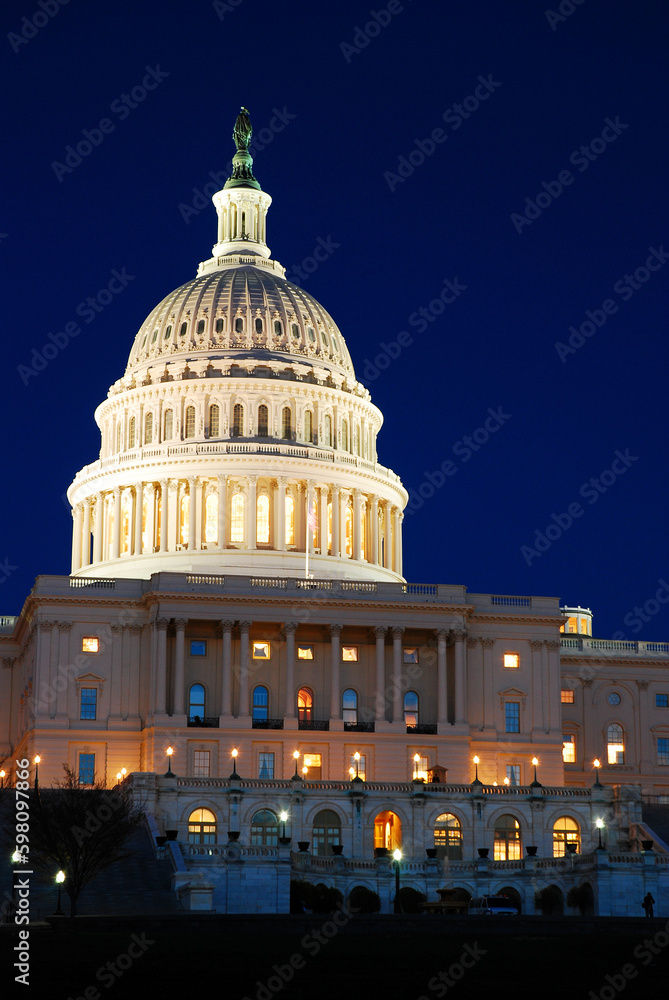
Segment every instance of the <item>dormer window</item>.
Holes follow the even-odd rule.
[[[282,324],[280,320],[274,320],[274,332],[276,336],[281,337],[283,334]]]
[[[293,337],[295,340],[299,340],[300,336],[300,333],[299,328],[297,324],[293,323],[291,328]]]
[[[244,321],[242,317],[237,317],[235,321],[235,333],[243,333],[244,329]]]
[[[261,335],[263,332],[263,320],[260,318],[256,318],[255,323],[255,331],[257,335]]]

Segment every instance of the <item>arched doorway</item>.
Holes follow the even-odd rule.
[[[337,813],[330,809],[325,809],[318,812],[314,818],[312,833],[313,853],[319,856],[332,856],[332,846],[341,845],[341,822]]]
[[[517,909],[519,914],[522,912],[522,901],[520,893],[514,887],[506,886],[496,891],[495,895],[499,895],[507,897]]]
[[[374,822],[374,848],[385,848],[391,851],[402,847],[402,826],[400,818],[393,811],[384,811],[377,815]]]

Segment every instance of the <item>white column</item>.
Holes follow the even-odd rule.
[[[319,521],[318,525],[319,531],[319,547],[321,555],[327,555],[328,550],[327,539],[328,530],[327,519],[327,503],[328,497],[326,488],[321,486],[319,490]]]
[[[308,524],[309,511],[313,505],[314,516],[316,512],[316,507],[314,497],[314,485],[313,481],[308,481],[306,491],[305,526],[308,553],[313,555],[314,549],[314,533]]]
[[[378,564],[378,498],[375,494],[371,499],[370,522],[370,529],[371,553],[370,562],[375,565]]]
[[[305,551],[306,541],[306,524],[305,501],[305,487],[303,482],[298,482],[296,489],[297,498],[296,500],[295,521],[296,547],[298,551]]]
[[[560,640],[548,640],[547,644],[549,667],[547,681],[548,715],[543,718],[547,733],[561,728],[560,690],[561,686],[560,673]],[[647,734],[647,728],[639,727],[639,731],[642,735]]]
[[[541,692],[542,696],[541,705],[541,726],[545,733],[549,731],[550,710],[549,706],[550,692],[549,659],[549,651],[547,643],[544,641],[541,651]]]
[[[227,535],[226,531],[227,517],[227,476],[223,475],[217,476],[218,488],[218,513],[217,536],[219,549],[225,549],[227,542]]]
[[[403,575],[403,557],[402,534],[404,514],[403,512],[399,512],[397,527],[397,543],[398,559],[397,572],[401,575]]]
[[[185,687],[185,672],[184,667],[185,645],[185,630],[189,619],[176,619],[175,623],[176,627],[175,654],[174,688],[173,715],[181,715],[184,713]]]
[[[445,724],[448,722],[447,679],[447,631],[443,629],[439,629],[436,633],[437,637],[438,651],[437,683],[438,723]]]
[[[167,547],[169,552],[175,552],[179,537],[179,529],[180,521],[178,501],[179,495],[179,482],[174,480],[170,480],[168,490],[168,502]]]
[[[166,714],[166,688],[167,666],[166,660],[167,656],[167,629],[169,621],[166,617],[156,620],[157,636],[156,679],[156,703],[155,708],[156,714]]]
[[[340,700],[340,665],[341,661],[340,638],[342,628],[341,624],[330,624],[331,650],[331,680],[330,703],[330,719],[341,719]]]
[[[134,545],[132,550],[135,555],[142,555],[142,549],[143,508],[143,484],[141,483],[135,485],[134,496],[134,508],[135,516],[134,539]]]
[[[188,529],[188,549],[191,554],[195,548],[196,540],[196,481],[195,477],[189,477],[188,481],[189,487],[189,505],[188,510],[189,514]]]
[[[285,716],[290,719],[295,718],[296,710],[295,679],[295,632],[297,627],[296,623],[287,622],[283,626],[286,642],[286,669],[285,692]]]
[[[82,535],[83,509],[81,504],[77,504],[73,512],[72,558],[72,573],[76,573],[81,567],[81,545]]]
[[[198,477],[195,484],[195,508],[194,512],[195,522],[195,549],[199,550],[203,547],[204,539],[203,514],[203,481]]]
[[[82,540],[81,566],[86,567],[90,565],[91,541],[91,500],[89,497],[84,503],[83,517]]]
[[[95,499],[94,522],[93,557],[93,563],[99,563],[102,558],[103,527],[104,523],[104,503],[103,496],[100,492]]]
[[[386,500],[384,511],[384,527],[383,531],[384,539],[384,557],[383,564],[385,568],[390,569],[391,567],[391,504]]]
[[[222,633],[222,688],[221,715],[229,718],[232,714],[232,633],[233,621],[224,619],[220,622]]]
[[[402,660],[402,638],[404,629],[400,627],[393,627],[392,631],[393,639],[393,722],[397,723],[403,721],[403,700],[401,686]]]
[[[166,478],[160,481],[160,529],[159,552],[166,552],[168,544],[168,518],[169,496],[169,482]]]
[[[247,540],[247,548],[253,550],[256,548],[257,503],[257,476],[249,476],[248,481],[247,504],[247,530],[246,534]]]
[[[332,555],[336,557],[340,557],[340,501],[339,496],[340,492],[339,487],[332,487],[331,503],[332,521]]]
[[[348,493],[344,490],[340,490],[339,495],[339,508],[338,512],[339,518],[340,551],[342,556],[346,558],[346,510],[348,503]]]
[[[113,522],[112,545],[112,557],[117,560],[120,556],[121,522],[121,491],[120,487],[116,487],[113,491]]]
[[[386,626],[375,626],[374,630],[376,638],[376,696],[375,700],[376,718],[376,722],[385,721],[386,708],[385,699],[385,642]]]
[[[286,546],[285,539],[285,519],[286,477],[278,477],[277,500],[277,515],[276,538],[275,548],[279,551],[285,551]]]
[[[482,645],[482,672],[483,676],[482,693],[482,722],[484,730],[494,726],[494,708],[493,701],[494,695],[493,691],[494,687],[493,682],[493,655],[494,639],[490,637],[485,637],[480,640]]]
[[[58,622],[59,636],[58,658],[59,676],[65,675],[67,668],[71,661],[69,653],[70,632],[73,622],[65,619]],[[67,700],[68,684],[57,688],[56,715],[61,716],[67,716]]]
[[[154,483],[150,482],[144,487],[147,491],[146,504],[147,515],[146,520],[146,552],[151,553],[156,549],[155,534],[155,517],[156,495],[155,487]],[[143,507],[144,499],[144,491],[142,491],[141,500]],[[144,549],[144,542],[142,539],[142,549]]]
[[[353,506],[352,510],[353,520],[353,559],[360,561],[362,557],[361,520],[361,491],[357,489],[353,491]]]
[[[250,671],[249,656],[249,630],[252,624],[252,621],[240,621],[240,644],[239,701],[238,716],[243,717],[249,716],[249,675]]]
[[[396,573],[400,573],[400,566],[401,554],[399,538],[399,509],[395,506],[393,509],[393,535],[392,568]]]
[[[464,724],[466,721],[466,649],[465,644],[466,632],[463,630],[455,630],[453,633],[455,640],[455,724]]]

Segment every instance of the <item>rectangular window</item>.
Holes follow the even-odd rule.
[[[504,653],[503,658],[503,664],[505,668],[514,669],[519,668],[519,654],[515,653]]]
[[[252,647],[252,655],[253,659],[270,659],[270,646],[269,642],[253,642]]]
[[[80,753],[79,758],[78,780],[80,784],[91,785],[95,783],[95,754],[91,753]]]
[[[298,659],[303,660],[314,660],[314,649],[313,645],[297,644],[297,653]]]
[[[561,704],[574,704],[574,691],[570,689],[561,689]]]
[[[97,707],[97,688],[82,688],[81,693],[80,720],[95,720]]]
[[[576,757],[575,736],[570,734],[563,734],[563,763],[576,763]]]
[[[307,773],[303,776],[307,779],[316,780],[320,780],[322,768],[322,755],[319,753],[306,753],[303,755],[304,765],[307,769]]]
[[[417,664],[419,660],[418,648],[414,647],[403,647],[403,662],[406,664]]]
[[[418,755],[419,759],[417,761],[413,758],[412,763],[413,766],[412,771],[412,778],[419,780],[421,779],[426,782],[428,781],[428,773],[429,761],[427,756]]]
[[[194,760],[193,777],[210,777],[210,751],[194,751]]]
[[[82,639],[82,652],[89,653],[99,653],[99,638],[96,636],[84,636]]]
[[[342,661],[358,661],[358,646],[342,646]]]
[[[520,765],[506,765],[506,775],[509,780],[509,785],[518,786],[520,785]]]
[[[190,656],[206,656],[206,645],[207,645],[205,640],[190,640]]]
[[[272,752],[260,752],[258,759],[258,777],[262,779],[274,779],[275,773],[275,754]]]
[[[505,702],[505,729],[507,733],[520,733],[520,702]]]
[[[669,708],[669,694],[665,693],[655,694],[655,708]]]
[[[658,755],[658,759],[657,761],[658,765],[669,765],[669,738],[658,738],[657,745]]]
[[[366,754],[360,754],[357,763],[357,775],[361,780],[366,780]],[[356,763],[355,756],[353,753],[350,757],[350,767],[353,767],[354,777],[356,774]]]

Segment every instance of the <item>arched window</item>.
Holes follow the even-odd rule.
[[[278,320],[274,320],[274,332],[276,337],[282,337],[283,333],[282,322]]]
[[[407,691],[404,697],[404,717],[405,725],[414,727],[418,725],[419,720],[418,709],[418,696],[416,692],[412,691]]]
[[[567,844],[576,844],[576,851],[580,851],[580,828],[578,823],[570,817],[563,816],[556,821],[553,827],[553,857],[564,857],[567,852]]]
[[[309,410],[305,412],[304,419],[304,440],[312,444],[313,436],[313,413]]]
[[[164,440],[171,440],[173,436],[173,411],[170,409],[165,412],[164,419]]]
[[[184,434],[184,439],[193,438],[195,435],[195,406],[188,406],[186,409],[185,419]]]
[[[298,723],[310,723],[313,719],[313,693],[306,687],[299,690],[297,699],[298,713]]]
[[[205,321],[201,319],[202,320],[198,320],[197,326],[197,330],[196,331],[198,336],[202,336],[204,334],[205,326]]]
[[[273,811],[266,809],[262,809],[254,814],[251,821],[251,846],[276,846],[278,842],[278,819],[276,815]]]
[[[622,727],[615,723],[608,726],[607,731],[607,764],[624,764],[625,760],[624,735]]]
[[[519,860],[522,855],[521,831],[519,822],[511,814],[504,814],[495,821],[494,834],[494,860]]]
[[[265,686],[259,685],[254,688],[253,693],[253,699],[252,718],[254,722],[259,721],[266,721],[268,718],[268,690]]]
[[[332,504],[330,501],[327,506],[327,547],[328,553],[332,553]]]
[[[122,442],[122,425],[120,421],[117,423],[116,434],[116,448],[117,452],[121,452]]]
[[[329,414],[326,414],[324,420],[324,444],[329,447],[333,446],[332,445],[332,420]]]
[[[353,553],[353,514],[351,506],[347,506],[345,516],[345,551],[347,556],[351,557]]]
[[[295,545],[295,503],[292,496],[287,495],[285,499],[285,545]]]
[[[188,494],[184,494],[181,498],[180,507],[179,534],[179,540],[181,545],[187,545],[189,536],[189,528],[190,498]]]
[[[196,719],[200,720],[204,719],[205,713],[205,690],[202,684],[197,683],[191,686],[189,694],[189,709],[188,711],[189,721]]]
[[[337,813],[330,809],[323,809],[316,814],[313,821],[312,837],[313,853],[317,856],[331,856],[331,846],[341,844],[341,822]]]
[[[265,437],[269,436],[268,417],[268,408],[266,404],[261,404],[258,408],[258,436]]]
[[[128,448],[131,449],[135,447],[136,427],[136,420],[134,416],[130,418],[129,424],[128,443]]]
[[[218,317],[215,322],[215,332],[220,335],[224,329],[224,320],[222,317]]]
[[[121,507],[121,529],[120,550],[121,554],[126,554],[130,552],[131,534],[131,499],[127,494],[123,496]]]
[[[342,718],[345,725],[356,725],[358,721],[357,694],[354,689],[345,689],[342,695]]]
[[[354,437],[355,445],[355,454],[359,455],[361,454],[360,441],[360,428],[358,424],[356,424],[355,429]]]
[[[243,405],[239,403],[234,405],[233,412],[232,437],[238,437],[243,435],[243,428],[244,412]]]
[[[219,437],[220,431],[220,409],[218,404],[211,404],[209,408],[209,438],[215,438]]]
[[[367,520],[367,511],[365,501],[362,502],[360,516],[360,529],[361,551],[361,558],[366,560],[366,542]]]
[[[380,813],[375,817],[374,824],[374,848],[385,848],[391,851],[402,847],[402,827],[400,818],[394,813],[390,811],[385,811]]]
[[[452,813],[443,813],[437,817],[434,830],[434,844],[437,851],[437,857],[441,860],[462,860],[463,855],[461,823]]]
[[[242,317],[237,317],[235,320],[235,333],[243,333],[244,329],[244,321]]]
[[[218,544],[218,496],[214,493],[210,493],[207,497],[205,503],[205,542],[208,544]]]
[[[282,437],[287,440],[292,440],[292,424],[291,420],[292,416],[290,407],[284,407],[282,413]]]
[[[148,412],[145,417],[144,444],[151,444],[153,436],[153,412]]]
[[[257,542],[261,544],[269,544],[270,538],[270,501],[268,496],[264,493],[257,496],[256,537]]]
[[[341,434],[341,446],[344,451],[348,451],[348,423],[345,419],[342,421]]]
[[[263,332],[263,322],[262,318],[255,318],[255,330],[256,334],[261,335]]]
[[[205,808],[199,808],[190,813],[189,820],[188,839],[190,844],[215,844],[217,825],[216,818],[213,812]]]
[[[232,497],[231,502],[231,512],[230,539],[232,543],[242,543],[244,540],[244,525],[245,499],[243,494],[239,493],[235,493]]]

